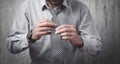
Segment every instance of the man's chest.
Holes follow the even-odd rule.
[[[74,12],[74,10],[66,9],[61,10],[60,12],[56,14],[50,12],[52,11],[48,10],[44,10],[44,11],[40,8],[34,8],[33,10],[32,8],[32,12],[31,10],[29,14],[30,14],[30,19],[29,17],[31,24],[32,22],[31,26],[35,26],[33,25],[38,21],[45,19],[48,19],[49,20],[54,22],[52,18],[56,18],[57,20],[58,21],[54,21],[57,22],[59,22],[59,25],[66,25],[64,24],[70,25],[74,25],[75,27],[79,24],[77,23],[80,23],[80,15],[79,11]]]

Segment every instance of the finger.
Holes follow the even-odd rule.
[[[62,36],[71,36],[75,34],[71,32],[65,32],[60,34]]]
[[[66,36],[62,37],[62,40],[71,40],[71,37],[69,36]]]
[[[54,33],[56,34],[60,34],[66,32],[76,32],[74,28],[65,28],[58,30]]]
[[[65,28],[73,28],[75,26],[71,25],[64,25],[57,27],[56,30],[59,30]]]
[[[36,33],[38,37],[44,35],[52,34],[51,33],[51,31],[45,31],[41,32],[38,32]]]
[[[43,22],[36,24],[36,27],[53,27],[57,25],[58,24],[56,24],[52,22]]]
[[[46,22],[42,23],[38,26],[43,27],[47,27],[45,26],[50,27],[55,27],[57,24],[50,22]]]
[[[51,34],[51,31],[48,31],[44,32],[40,32],[41,35],[46,35]]]
[[[48,22],[55,23],[47,19],[42,19],[44,20],[40,20],[35,23],[36,24],[40,24],[46,22]]]
[[[38,25],[47,21],[41,20],[36,22],[35,23],[35,27],[40,26]]]
[[[37,31],[48,31],[52,29],[53,28],[47,27],[39,27],[38,26]]]
[[[51,21],[47,19],[43,19],[43,20],[36,21],[39,23],[47,22],[51,22]]]
[[[49,27],[40,27],[42,28],[36,27],[38,28],[34,28],[34,33],[39,34],[37,33],[44,32],[51,32],[51,28]]]

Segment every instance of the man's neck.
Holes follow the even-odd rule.
[[[60,5],[53,5],[49,3],[48,4],[49,8],[53,10],[57,7]]]
[[[64,0],[59,0],[55,2],[54,2],[47,0],[47,4],[49,7],[49,8],[53,10],[54,9],[61,5],[62,5]]]

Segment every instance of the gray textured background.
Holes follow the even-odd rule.
[[[120,21],[120,0],[80,0],[83,2],[89,7],[93,17],[95,21],[94,21],[100,34],[103,41],[102,44],[103,42],[103,51],[101,55],[96,58],[95,57],[95,62],[93,63],[98,64],[120,64],[120,48],[119,50],[120,46],[120,27],[119,29]],[[30,60],[28,50],[25,51],[19,54],[13,55],[8,52],[6,47],[6,43],[5,41],[8,34],[12,25],[14,16],[18,10],[18,9],[20,6],[24,1],[25,0],[0,0],[0,64],[29,64],[30,62]],[[89,64],[91,64],[90,62]]]

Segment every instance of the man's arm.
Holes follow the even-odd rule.
[[[59,34],[60,34],[62,39],[65,40],[69,40],[70,42],[71,43],[80,49],[84,50],[82,49],[84,49],[85,52],[87,52],[92,55],[96,55],[101,49],[101,40],[99,35],[93,22],[93,20],[90,13],[88,8],[87,7],[83,5],[83,7],[81,7],[81,16],[80,14],[81,19],[80,17],[80,22],[76,23],[79,25],[77,25],[77,29],[72,25],[63,25],[56,28],[56,32],[54,33]]]
[[[9,35],[7,39],[8,48],[11,53],[18,53],[28,48],[28,44],[29,45],[26,37],[29,30],[28,27],[29,29],[28,19],[26,17],[25,11],[26,12],[25,10],[26,8],[27,3],[26,5],[26,0],[21,7],[20,6],[19,11],[16,16],[14,20],[14,22],[11,30]]]
[[[95,26],[91,15],[89,10],[85,5],[82,10],[81,8],[81,23],[79,23],[78,28],[80,35],[83,40],[84,44],[82,48],[80,48],[88,53],[88,54],[93,55],[97,55],[101,50],[102,45],[100,36],[99,35],[97,31],[96,26]]]
[[[29,8],[28,4],[29,6],[28,0],[26,0],[20,8],[20,9],[17,15],[16,16],[15,20],[10,33],[7,39],[8,44],[8,48],[11,53],[18,53],[28,48],[29,47],[29,43],[32,44],[37,43],[35,42],[41,38],[41,36],[46,35],[51,33],[51,31],[50,31],[52,27],[56,26],[57,25],[49,20],[45,19],[44,19],[36,21],[35,22],[34,26],[30,26],[32,25],[30,23],[33,21],[29,20],[29,15],[30,13]]]

